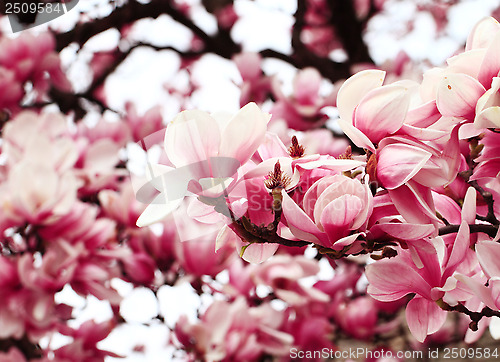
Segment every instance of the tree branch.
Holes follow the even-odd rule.
[[[469,324],[469,328],[474,331],[477,331],[478,327],[478,322],[484,317],[500,317],[500,311],[496,311],[488,307],[484,307],[480,312],[475,312],[471,311],[466,307],[460,303],[454,306],[451,306],[445,302],[441,298],[436,302],[440,308],[446,311],[453,311],[465,314],[469,316],[472,322]]]
[[[470,232],[472,233],[476,233],[480,232],[485,233],[491,237],[495,237],[498,231],[498,226],[493,225],[481,224],[469,224]],[[439,229],[438,233],[440,236],[458,232],[460,225],[452,224],[443,227]]]

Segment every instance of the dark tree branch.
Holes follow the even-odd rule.
[[[485,233],[491,237],[495,237],[498,231],[498,226],[483,224],[470,224],[469,226],[471,234],[472,233],[478,233],[480,232]],[[452,224],[443,227],[439,229],[439,235],[445,235],[458,232],[460,225]]]
[[[469,316],[472,322],[469,324],[469,328],[474,331],[477,331],[478,327],[478,322],[484,317],[500,317],[500,311],[496,311],[488,307],[484,307],[480,312],[475,312],[471,311],[466,307],[460,303],[454,306],[451,306],[445,302],[441,299],[436,302],[440,308],[446,311],[453,311],[465,314]]]
[[[327,1],[331,11],[331,23],[335,30],[337,35],[340,39],[349,59],[349,63],[351,64],[363,62],[364,63],[373,63],[368,51],[368,49],[363,39],[364,23],[357,18],[353,1],[337,0],[330,1]]]

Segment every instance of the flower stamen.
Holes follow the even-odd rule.
[[[292,139],[292,144],[289,148],[288,151],[290,156],[295,159],[300,158],[304,156],[305,150],[304,146],[303,146],[299,144],[297,139],[296,136],[293,136]]]
[[[274,171],[270,172],[266,177],[266,180],[264,181],[266,188],[271,190],[278,189],[285,189],[291,182],[291,178],[283,172],[282,173],[281,167],[279,161],[277,161],[274,168]]]

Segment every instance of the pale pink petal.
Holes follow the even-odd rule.
[[[354,234],[344,237],[335,241],[332,247],[332,249],[337,250],[342,250],[345,246],[353,244],[357,239],[360,236],[366,236],[366,234],[364,233],[354,233]]]
[[[247,53],[241,53],[234,56],[233,60],[241,75],[244,81],[255,80],[259,78],[262,74],[261,65],[262,60],[260,54],[256,53],[249,52]]]
[[[448,181],[445,186],[452,182],[455,179],[459,169],[462,157],[460,149],[458,134],[459,133],[460,125],[456,125],[453,129],[451,133],[450,138],[443,152],[441,157],[446,162],[447,170],[447,177]]]
[[[486,162],[480,164],[474,169],[473,174],[470,179],[473,180],[478,180],[482,178],[490,178],[497,177],[498,174],[500,169],[500,159],[493,159]]]
[[[386,233],[394,237],[399,238],[410,240],[414,240],[423,238],[428,236],[435,232],[435,228],[433,225],[423,224],[396,223],[395,223],[386,223],[382,224],[378,224],[374,226],[380,229]]]
[[[337,121],[342,130],[346,135],[357,147],[369,149],[370,151],[375,152],[375,148],[371,140],[362,132],[351,124],[350,122],[343,119],[338,119]]]
[[[294,79],[293,86],[294,91],[293,95],[296,101],[301,104],[314,104],[318,95],[322,79],[321,75],[316,68],[304,68],[298,72]]]
[[[366,266],[366,276],[369,282],[368,293],[374,298],[381,301],[393,301],[399,299],[404,296],[411,293],[416,293],[430,299],[430,292],[431,288],[429,284],[412,268],[408,264],[401,260],[382,260]]]
[[[164,145],[166,153],[170,161],[177,167],[188,165],[196,162],[208,160],[211,156],[217,156],[220,142],[220,132],[218,124],[216,120],[206,112],[195,110],[180,112],[167,127]]]
[[[380,70],[365,70],[355,74],[345,81],[339,90],[337,98],[337,105],[339,113],[341,119],[350,124],[352,124],[355,109],[361,100],[367,93],[376,88],[382,86],[385,78],[385,72]]]
[[[466,222],[468,224],[473,224],[475,223],[476,213],[476,191],[473,187],[469,187],[466,193],[462,209],[462,220]]]
[[[497,77],[499,75],[500,65],[500,57],[498,57],[500,50],[500,31],[497,31],[493,38],[493,39],[486,52],[482,63],[480,69],[478,77],[479,82],[486,88],[490,88],[493,77]]]
[[[468,224],[464,221],[462,221],[453,246],[450,256],[448,260],[446,269],[443,275],[447,276],[452,274],[455,270],[457,265],[461,263],[465,257],[467,251],[470,245],[470,232]]]
[[[353,125],[366,135],[372,142],[377,143],[384,137],[399,130],[403,124],[410,102],[410,95],[407,88],[399,85],[389,85],[372,90],[363,99],[355,111],[354,123]]]
[[[500,128],[500,106],[493,106],[495,107],[490,107],[482,111],[476,115],[474,122],[474,126],[481,129],[484,128]]]
[[[282,205],[283,215],[291,232],[299,239],[324,245],[320,240],[319,235],[321,232],[309,217],[290,197],[285,191],[282,192],[283,198]]]
[[[221,136],[220,149],[219,155],[223,156],[236,158],[242,164],[246,162],[253,155],[260,145],[265,139],[265,135],[267,128],[267,124],[271,116],[261,111],[255,103],[249,103],[240,110],[231,120],[224,129]]]
[[[141,214],[136,223],[138,227],[142,227],[151,225],[162,220],[168,215],[179,207],[183,200],[182,198],[171,201],[170,202],[166,199],[165,194],[161,193],[155,197],[155,198],[146,208],[142,214]]]
[[[399,213],[410,223],[419,224],[425,224],[430,223],[432,224],[440,222],[435,213],[433,201],[430,189],[410,181],[406,184],[393,190],[388,190],[390,197]]]
[[[423,128],[421,127],[427,127],[431,125],[437,121],[441,116],[437,108],[435,99],[423,104],[416,108],[409,110],[406,116],[404,123],[407,125]]]
[[[449,74],[441,80],[438,86],[437,93],[437,106],[440,112],[443,116],[462,117],[470,119],[474,116],[475,109],[477,101],[484,93],[485,89],[477,80],[470,76],[465,74]]]
[[[328,236],[330,240],[337,240],[345,236],[348,232],[353,221],[361,211],[363,207],[363,204],[359,197],[351,195],[344,195],[332,201],[323,209],[319,220],[320,224]]]
[[[447,313],[438,307],[434,301],[428,300],[423,298],[415,297],[406,305],[406,317],[409,328],[412,334],[419,342],[423,343],[428,334],[431,334],[437,332],[445,322]]]
[[[500,243],[492,241],[481,241],[476,244],[476,253],[480,264],[485,274],[489,277],[500,277]]]
[[[486,91],[478,100],[476,106],[476,114],[479,113],[485,109],[494,106],[500,106],[500,96],[499,92],[500,86],[500,77],[493,77],[491,84],[491,88]]]
[[[394,143],[384,147],[377,153],[377,178],[386,189],[393,189],[401,186],[413,177],[424,165],[428,161],[432,155],[428,152],[420,148],[411,145]]]
[[[466,46],[466,51],[473,49],[481,48],[485,48],[489,46],[492,40],[492,34],[496,34],[500,29],[500,25],[497,20],[492,17],[487,17],[482,20],[476,24],[470,33],[467,39]]]
[[[246,261],[251,263],[258,264],[263,262],[273,256],[277,250],[279,246],[279,244],[266,243],[262,244],[258,243],[254,243],[249,245],[244,251],[242,257]]]
[[[455,277],[458,281],[464,283],[469,290],[476,296],[487,306],[493,309],[498,309],[492,296],[492,290],[484,285],[484,283],[479,280],[460,274],[457,274]]]
[[[476,49],[465,52],[452,57],[447,59],[448,69],[447,67],[448,72],[453,73],[463,73],[477,79],[481,63],[482,63],[486,51],[485,47],[481,49]]]
[[[401,128],[398,133],[408,135],[413,137],[422,141],[429,141],[438,140],[443,137],[449,134],[447,131],[438,129],[424,128],[420,128],[404,124]]]

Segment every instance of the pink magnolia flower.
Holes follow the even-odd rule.
[[[164,127],[163,122],[163,118],[161,112],[161,107],[157,106],[152,108],[147,111],[142,115],[138,114],[135,106],[132,102],[128,102],[125,104],[126,114],[125,120],[132,132],[132,138],[136,143],[143,139],[147,136],[161,130]]]
[[[256,360],[264,354],[270,354],[274,356],[288,355],[294,338],[289,334],[279,330],[284,321],[284,313],[273,309],[267,302],[257,307],[249,307],[243,298],[237,298],[234,302],[216,301],[211,304],[198,323],[194,324],[188,322],[187,318],[181,317],[175,328],[176,337],[186,348],[192,351],[189,360],[192,361],[201,359],[206,360],[231,361],[239,360],[243,361]]]
[[[48,90],[49,84],[46,75],[48,73],[52,82],[58,87],[64,90],[70,90],[71,86],[65,75],[61,69],[59,57],[55,51],[55,40],[52,34],[47,31],[36,36],[29,32],[25,32],[15,39],[4,37],[0,40],[0,65],[14,71],[19,82],[23,83],[30,79],[33,82],[34,88],[43,94]]]
[[[375,151],[374,145],[384,138],[395,133],[402,127],[410,105],[410,93],[408,88],[403,84],[382,85],[385,77],[385,72],[378,70],[366,70],[358,73],[348,79],[339,90],[337,98],[337,105],[340,117],[339,124],[351,140],[359,147]]]
[[[500,137],[498,133],[487,131],[481,141],[481,143],[484,147],[479,157],[474,160],[478,163],[474,169],[470,180],[477,181],[479,185],[492,194],[494,202],[493,203],[494,211],[496,216],[500,218],[500,202],[496,201],[500,199],[500,181],[498,177],[500,170],[500,149],[499,145]]]
[[[456,285],[456,279],[451,277],[464,259],[470,243],[470,237],[468,225],[463,221],[458,232],[454,243],[446,247],[442,238],[438,237],[433,239],[430,250],[416,250],[412,253],[399,248],[397,257],[389,260],[385,259],[369,265],[366,269],[366,275],[369,282],[368,293],[374,298],[381,301],[395,301],[411,293],[416,293],[415,297],[409,301],[406,307],[406,314],[407,322],[411,332],[419,342],[423,342],[428,334],[434,333],[440,329],[446,319],[446,313],[434,302],[444,297],[446,292],[454,289]]]
[[[208,189],[214,190],[208,195],[219,196],[232,180],[238,167],[246,163],[264,140],[269,117],[264,113],[253,103],[249,103],[231,118],[219,115],[214,117],[208,113],[196,110],[182,112],[168,125],[165,137],[165,150],[169,160],[177,169],[177,173],[170,173],[173,169],[165,166],[157,165],[151,176],[153,183],[160,193],[145,210],[137,222],[137,226],[144,226],[162,219],[180,205],[190,185],[198,196]],[[169,192],[167,186],[170,182],[174,187]],[[168,177],[173,177],[172,181],[168,181]]]
[[[334,310],[334,317],[337,322],[344,331],[355,338],[362,340],[368,340],[375,334],[378,318],[376,304],[372,298],[366,296],[362,297],[358,297],[351,301],[345,301],[339,304]]]
[[[298,314],[295,319],[289,319],[285,331],[293,336],[293,346],[299,350],[305,352],[304,356],[308,356],[307,352],[309,351],[311,356],[317,356],[317,351],[322,351],[324,348],[328,350],[333,350],[337,347],[333,343],[330,336],[334,331],[334,327],[324,315],[304,315]],[[321,361],[324,359],[318,358],[307,358],[308,361]]]
[[[4,142],[3,151],[7,158],[8,165],[14,165],[20,162],[24,158],[48,165],[60,172],[64,172],[73,167],[78,157],[78,150],[67,128],[67,121],[63,114],[59,113],[44,113],[40,114],[30,111],[23,111],[5,125],[3,132]]]
[[[458,279],[465,284],[467,288],[487,306],[495,310],[500,310],[500,269],[498,265],[498,257],[500,257],[500,245],[497,241],[487,240],[482,240],[476,244],[476,252],[479,263],[483,272],[487,279],[487,286],[485,286],[485,281],[480,278],[474,278],[464,275],[457,276]]]
[[[305,130],[318,127],[325,123],[327,119],[326,115],[322,111],[323,107],[334,105],[335,93],[329,95],[324,97],[320,95],[320,87],[322,79],[320,74],[315,68],[306,68],[299,71],[294,78],[293,89],[293,93],[285,97],[276,79],[273,83],[273,92],[277,100],[272,109],[273,119],[285,119],[289,127],[298,130]]]
[[[286,223],[293,235],[300,239],[308,241],[324,246],[340,250],[345,246],[352,244],[361,233],[357,232],[350,235],[351,231],[356,231],[364,227],[373,209],[373,198],[367,184],[363,184],[358,180],[342,175],[335,175],[322,178],[313,184],[305,194],[301,207],[294,202],[287,193],[283,191],[283,213]]]
[[[109,190],[103,190],[99,192],[98,197],[101,204],[101,208],[105,212],[107,216],[117,221],[123,225],[129,227],[135,227],[137,219],[144,210],[144,205],[136,199],[132,185],[130,182],[126,182],[121,185],[121,189],[119,191]]]
[[[256,53],[240,53],[233,57],[233,60],[241,75],[243,81],[240,87],[241,91],[240,100],[240,106],[242,107],[249,102],[255,102],[260,105],[266,98],[271,89],[271,79],[263,74],[261,68],[262,59],[260,55]]]
[[[6,225],[13,225],[28,222],[32,224],[39,225],[53,221],[70,211],[76,200],[76,194],[78,186],[78,182],[72,173],[67,172],[60,174],[49,165],[45,164],[45,160],[38,160],[34,157],[29,160],[24,160],[16,165],[10,170],[7,182],[2,185],[4,191],[1,202],[4,214],[3,218]]]
[[[329,300],[328,296],[320,290],[313,287],[306,287],[300,284],[299,280],[306,277],[316,275],[319,271],[319,267],[316,261],[300,256],[293,257],[286,255],[277,255],[258,267],[254,273],[255,283],[271,287],[277,297],[286,302],[290,305],[299,306],[315,301],[326,302]]]
[[[229,245],[219,248],[216,252],[214,243],[218,230],[215,230],[215,234],[213,231],[200,238],[182,241],[175,241],[174,250],[176,258],[181,267],[188,273],[194,276],[210,275],[214,277],[229,265],[234,255],[233,249]],[[197,225],[193,222],[190,227],[203,227],[203,225]]]
[[[70,343],[61,347],[54,351],[54,355],[57,360],[72,362],[83,361],[103,361],[107,356],[116,357],[120,357],[114,353],[103,350],[98,347],[98,343],[104,339],[109,335],[116,325],[116,322],[112,320],[99,323],[97,323],[91,320],[83,323],[82,325],[75,329],[67,327],[62,329],[60,332],[65,335],[72,337],[74,340]]]
[[[18,108],[18,104],[24,96],[22,85],[15,77],[15,73],[11,70],[0,66],[0,109],[8,109],[15,112]]]
[[[458,125],[453,131],[448,146],[442,151],[429,146],[422,142],[409,136],[394,136],[384,138],[379,144],[376,153],[376,165],[368,162],[367,172],[371,175],[371,180],[375,179],[388,191],[392,201],[400,213],[409,223],[435,224],[439,222],[435,214],[434,204],[431,194],[431,188],[447,185],[455,179],[461,161],[458,140]]]

